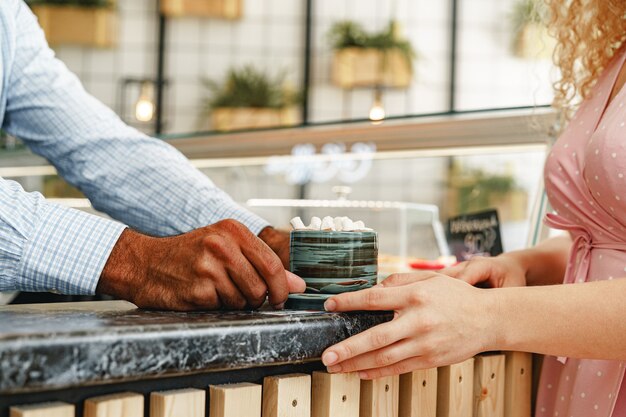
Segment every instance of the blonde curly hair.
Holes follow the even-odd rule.
[[[550,34],[556,38],[557,45],[553,55],[554,64],[560,69],[560,79],[554,83],[555,96],[553,106],[570,114],[580,101],[590,96],[592,87],[626,37],[626,2],[622,0],[545,0]]]

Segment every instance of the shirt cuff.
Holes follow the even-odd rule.
[[[66,294],[87,295],[95,294],[95,290],[102,271],[113,248],[126,226],[108,219],[77,210],[45,202],[45,209],[30,240],[25,244],[16,282],[18,290],[35,292],[48,291]]]

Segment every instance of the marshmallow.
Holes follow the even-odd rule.
[[[351,219],[344,217],[342,220],[342,230],[345,231],[353,231],[354,229],[354,225]]]
[[[342,231],[342,217],[336,217],[333,219],[334,225],[334,230],[337,231]]]
[[[302,221],[300,217],[294,217],[294,218],[290,220],[290,224],[291,224],[294,230],[301,230],[306,229],[306,227]]]
[[[353,223],[354,230],[361,231],[365,229],[365,225],[363,221],[357,221]]]
[[[322,219],[321,230],[328,231],[333,231],[335,230],[333,217],[327,216]]]
[[[311,222],[310,224],[307,228],[311,230],[321,230],[321,228],[322,222],[320,218],[315,216],[311,218]]]

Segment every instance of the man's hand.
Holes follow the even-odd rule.
[[[290,234],[287,232],[278,230],[272,227],[265,227],[259,234],[259,238],[263,240],[279,257],[284,265],[285,269],[289,269],[289,254]]]
[[[306,286],[302,280],[284,269],[282,262],[270,247],[241,224],[233,220],[224,220],[213,225],[201,228],[175,237],[159,238],[146,236],[130,230],[124,231],[113,249],[102,274],[96,291],[128,300],[140,307],[178,310],[259,308],[268,296],[270,305],[281,306],[290,292],[303,292]]]

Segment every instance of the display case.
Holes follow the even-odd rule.
[[[407,258],[432,259],[447,253],[442,230],[448,217],[459,214],[467,207],[471,209],[494,208],[514,214],[502,216],[501,232],[505,251],[523,248],[540,235],[541,208],[545,205],[541,186],[543,165],[548,147],[553,137],[552,128],[555,117],[551,110],[537,109],[420,117],[389,121],[376,125],[367,122],[223,134],[198,133],[167,137],[167,141],[185,154],[193,164],[236,200],[280,228],[288,228],[290,219],[295,216],[347,216],[364,221],[378,232],[382,266],[388,260],[397,267],[398,259],[405,268]],[[28,191],[40,191],[57,202],[93,212],[88,201],[68,185],[49,187],[51,181],[63,184],[47,161],[24,151],[7,151],[0,158],[0,177],[19,181]],[[492,183],[506,183],[508,187],[488,188]],[[458,203],[464,197],[465,205]]]

